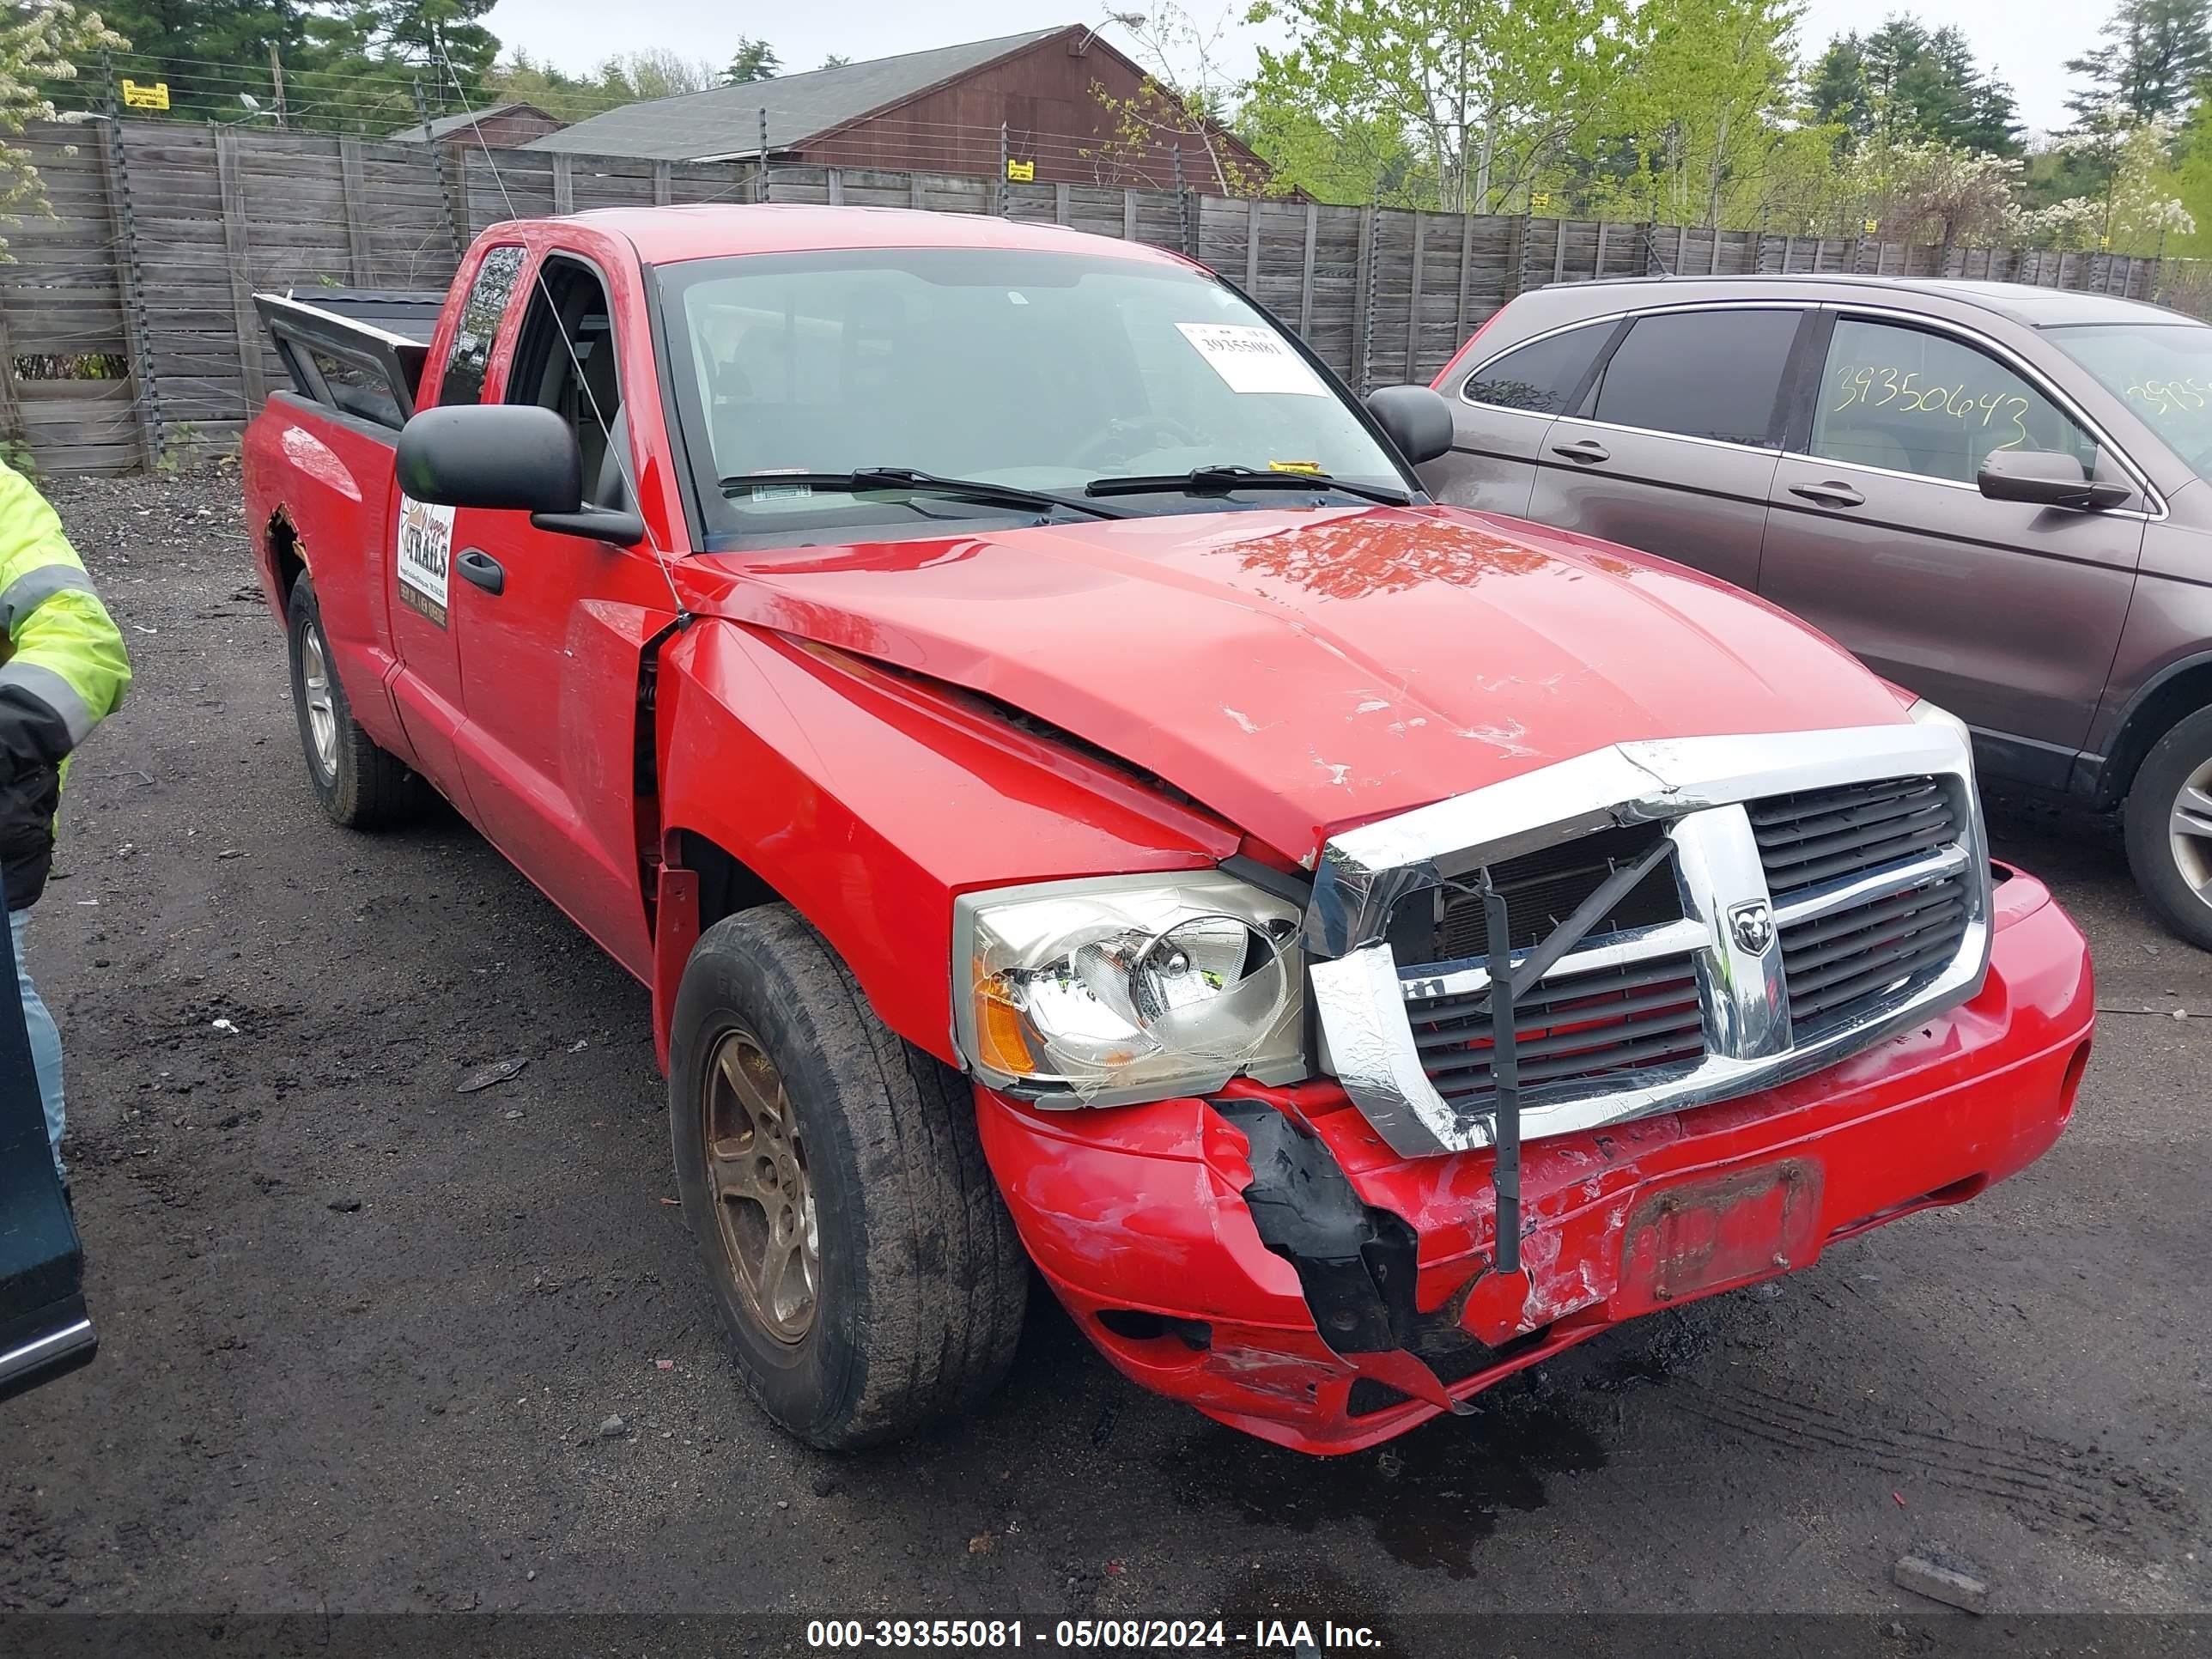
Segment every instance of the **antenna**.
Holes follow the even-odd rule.
[[[542,260],[536,273],[536,281],[594,421],[599,425],[609,453],[613,456],[630,501],[636,505],[647,545],[672,595],[678,629],[688,628],[692,619],[675,581],[671,556],[661,545],[643,511],[644,503],[629,457],[623,453],[586,375],[581,359],[544,276]],[[449,56],[441,50],[437,59],[452,85],[471,130],[476,136],[510,219],[520,218],[496,161]],[[466,206],[466,180],[464,168],[462,193],[465,217]],[[609,349],[613,348],[613,320],[609,317]]]

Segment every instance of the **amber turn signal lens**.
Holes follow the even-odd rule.
[[[1036,1060],[1027,1042],[1019,1011],[1006,999],[1000,982],[995,978],[980,982],[976,988],[980,1063],[1003,1075],[1012,1077],[1028,1076],[1037,1070]]]

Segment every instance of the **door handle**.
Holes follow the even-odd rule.
[[[462,551],[456,561],[457,568],[463,578],[491,595],[497,596],[504,592],[504,570],[498,562],[479,550],[471,548]]]
[[[1597,463],[1610,459],[1609,452],[1604,446],[1594,440],[1584,439],[1572,442],[1553,445],[1553,453],[1580,463]]]
[[[1792,494],[1823,505],[1836,507],[1856,507],[1863,504],[1865,499],[1863,494],[1840,481],[1832,480],[1815,483],[1795,484],[1788,487]]]

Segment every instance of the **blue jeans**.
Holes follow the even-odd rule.
[[[29,973],[24,940],[30,910],[10,911],[9,921],[21,1001],[50,1141],[58,1171],[63,1170],[59,1147],[64,1127],[62,1049],[58,1025],[34,987]]]

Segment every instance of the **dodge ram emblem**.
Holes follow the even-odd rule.
[[[1733,939],[1737,946],[1744,951],[1755,956],[1764,954],[1775,937],[1771,908],[1765,901],[1751,901],[1731,907],[1729,912]]]

